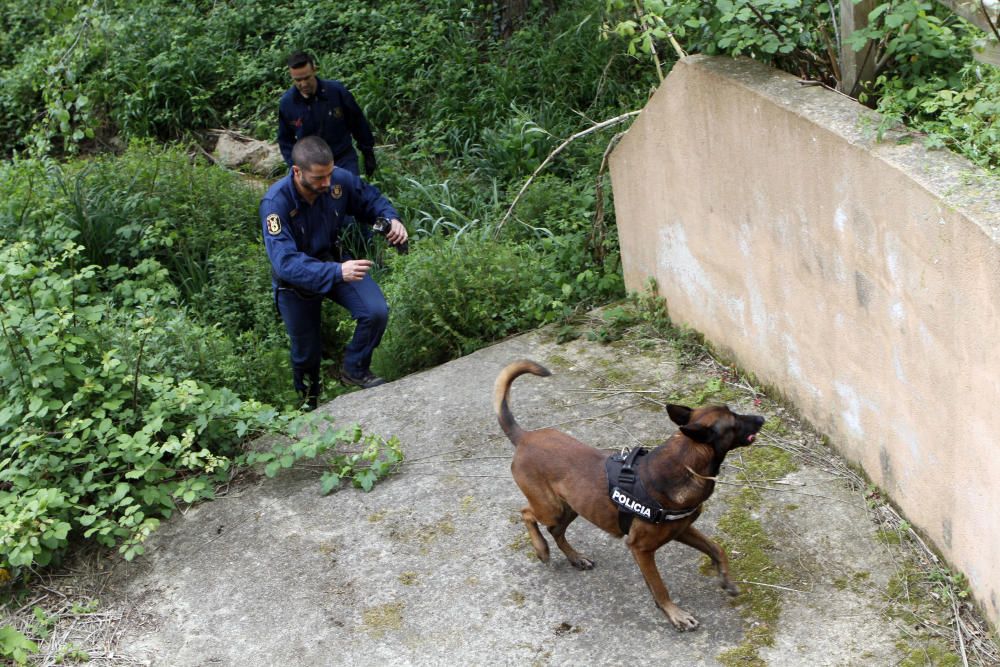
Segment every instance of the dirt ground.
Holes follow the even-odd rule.
[[[317,468],[301,467],[275,477],[245,474],[213,501],[185,509],[152,536],[145,557],[129,564],[100,551],[79,554],[65,568],[45,575],[27,597],[4,609],[0,625],[11,624],[40,645],[27,664],[150,665],[452,665],[929,665],[1000,665],[995,643],[964,593],[963,585],[868,483],[785,405],[706,353],[690,336],[666,329],[661,321],[626,304],[590,314],[566,343],[563,329],[547,328],[505,341],[441,366],[370,390],[344,395],[320,408],[340,423],[359,422],[365,430],[399,437],[407,460],[368,494],[350,487],[322,496]],[[674,542],[660,549],[656,559],[674,600],[701,621],[699,630],[678,633],[657,610],[625,545],[581,519],[568,528],[569,541],[597,564],[593,571],[577,572],[555,549],[549,564],[537,561],[519,517],[524,500],[509,474],[511,446],[498,429],[491,405],[493,379],[504,365],[518,358],[533,358],[554,372],[550,378],[524,376],[512,388],[512,410],[524,428],[554,426],[606,451],[661,442],[675,430],[664,410],[666,403],[723,403],[768,419],[758,443],[729,457],[697,527],[725,545],[742,594],[731,600],[719,589],[701,554]]]

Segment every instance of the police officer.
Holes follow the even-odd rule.
[[[309,53],[297,52],[288,57],[287,63],[294,85],[283,94],[279,102],[278,144],[286,164],[293,166],[292,149],[296,141],[306,136],[317,135],[324,139],[332,150],[337,167],[359,175],[358,158],[352,143],[353,138],[364,157],[365,176],[370,179],[376,168],[373,133],[361,109],[348,89],[340,81],[317,79],[315,62]]]
[[[321,137],[309,136],[298,141],[292,151],[292,167],[290,173],[269,188],[259,207],[266,249],[272,268],[272,284],[277,305],[290,339],[294,386],[311,408],[316,408],[320,391],[320,364],[322,353],[321,306],[324,299],[329,298],[346,308],[356,322],[354,334],[344,351],[342,378],[343,382],[365,388],[373,387],[385,382],[370,371],[372,355],[387,327],[388,307],[382,291],[369,274],[373,262],[365,259],[354,259],[343,253],[339,237],[350,215],[369,225],[378,217],[390,218],[391,226],[385,237],[390,244],[403,244],[409,236],[392,204],[374,187],[336,164],[331,150]]]

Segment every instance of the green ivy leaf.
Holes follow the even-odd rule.
[[[366,492],[371,490],[377,480],[376,474],[371,469],[364,469],[366,470],[359,471],[354,474],[354,480],[355,484]]]
[[[327,495],[334,490],[339,487],[341,479],[339,475],[331,471],[330,471],[323,474],[321,478],[321,492],[323,496]]]
[[[898,28],[905,22],[905,18],[900,14],[888,14],[885,19],[885,25],[888,27],[893,29]]]
[[[26,664],[28,655],[38,653],[39,650],[37,644],[27,639],[26,636],[9,625],[0,626],[0,655],[6,656],[11,658],[19,665]]]

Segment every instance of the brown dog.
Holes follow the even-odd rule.
[[[515,378],[526,373],[549,377],[550,371],[531,361],[523,360],[507,365],[495,382],[494,405],[501,428],[516,447],[511,467],[514,479],[529,502],[521,513],[537,556],[544,562],[549,561],[549,547],[537,524],[544,524],[572,565],[581,570],[591,569],[594,563],[577,552],[565,539],[566,528],[579,515],[616,537],[623,536],[658,606],[679,631],[697,628],[698,620],[672,602],[655,563],[655,550],[673,539],[708,554],[717,570],[721,586],[732,596],[740,592],[729,576],[728,558],[723,549],[691,525],[700,516],[701,504],[713,494],[715,477],[729,450],[751,444],[765,421],[761,416],[735,414],[723,405],[694,409],[668,404],[668,414],[681,430],[646,455],[637,466],[638,476],[650,496],[666,510],[694,510],[686,517],[654,524],[636,517],[626,536],[619,526],[619,507],[610,499],[606,468],[607,454],[555,429],[524,431],[516,422],[508,406],[509,388]]]

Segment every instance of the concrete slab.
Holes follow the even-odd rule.
[[[317,471],[292,471],[273,480],[260,479],[219,500],[199,506],[169,522],[152,538],[145,559],[119,566],[112,589],[133,611],[118,647],[134,661],[156,665],[350,665],[354,664],[461,665],[720,665],[719,654],[742,643],[746,623],[712,578],[699,573],[700,554],[680,544],[669,544],[658,552],[658,562],[675,600],[702,621],[696,632],[678,633],[655,607],[624,544],[580,519],[567,531],[571,543],[597,563],[594,571],[576,572],[555,548],[549,565],[536,560],[518,515],[524,499],[509,474],[511,446],[499,431],[491,407],[492,384],[501,367],[515,359],[528,356],[553,370],[552,378],[521,377],[513,384],[512,409],[524,428],[556,426],[600,448],[657,444],[675,429],[663,411],[646,399],[684,393],[707,380],[702,369],[680,369],[665,344],[608,346],[582,341],[559,345],[543,331],[512,339],[434,369],[371,390],[346,395],[321,408],[340,420],[401,439],[407,460],[401,471],[367,493],[349,488],[321,497]],[[896,664],[898,631],[883,614],[880,594],[893,569],[866,515],[864,499],[832,474],[803,464],[783,492],[765,492],[758,517],[772,535],[774,559],[796,575],[782,589],[783,611],[774,644],[760,653],[772,665],[863,665]],[[711,536],[734,485],[721,485],[697,525]],[[836,585],[860,573],[871,583],[863,587]]]

